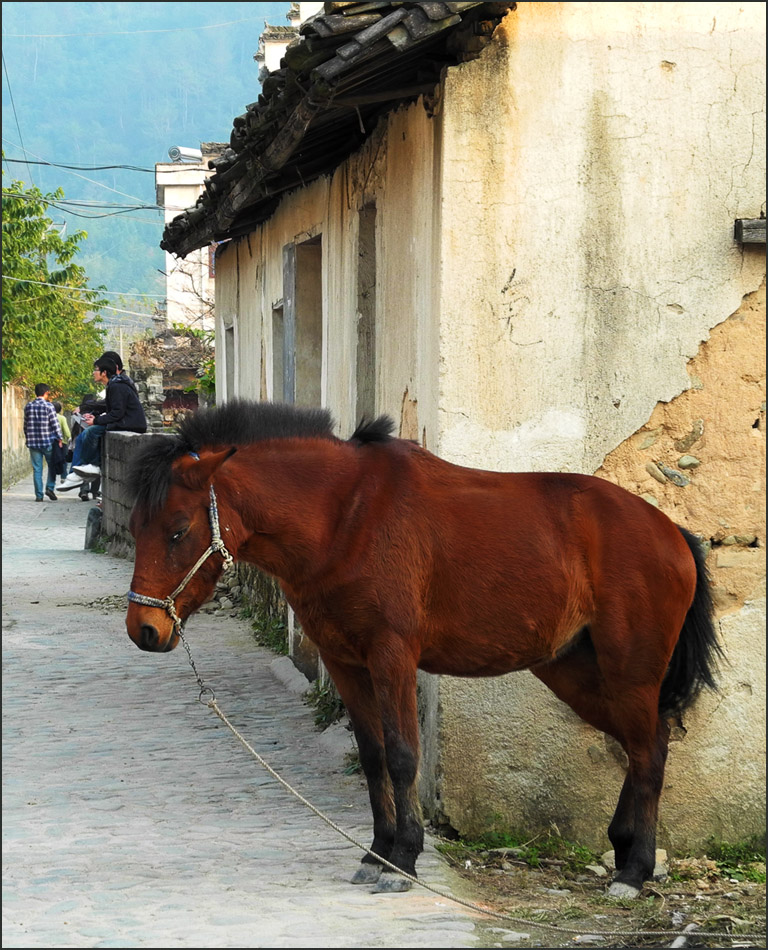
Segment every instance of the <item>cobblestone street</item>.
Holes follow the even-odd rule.
[[[63,494],[56,503],[34,504],[30,477],[3,495],[3,947],[476,947],[484,924],[459,906],[419,888],[406,894],[376,895],[348,883],[362,854],[281,788],[197,699],[198,689],[182,648],[167,655],[141,653],[128,639],[124,625],[124,598],[132,572],[131,562],[82,550],[88,506]],[[272,673],[273,655],[254,643],[248,622],[220,614],[192,618],[188,637],[199,672],[214,687],[221,708],[259,753],[307,798],[366,845],[370,839],[370,814],[362,777],[344,775],[342,754],[324,746],[308,707]],[[418,865],[423,881],[446,890],[460,884],[430,844]]]

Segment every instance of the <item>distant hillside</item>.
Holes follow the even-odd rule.
[[[258,68],[253,59],[265,21],[285,26],[290,3],[200,2],[129,3],[119,2],[3,2],[3,148],[8,159],[30,158],[66,164],[152,166],[167,159],[172,145],[198,147],[201,141],[228,141],[233,118],[259,96]],[[69,213],[54,209],[51,216],[71,230],[84,229],[90,234],[80,260],[93,282],[118,292],[163,293],[164,256],[159,247],[163,216],[158,211],[114,208],[72,208]],[[11,177],[33,183],[46,192],[62,186],[67,198],[130,205],[155,205],[154,174],[117,169],[75,172],[45,166],[5,163],[5,182]],[[81,215],[110,215],[96,218],[77,217]],[[231,25],[203,28],[232,21]]]

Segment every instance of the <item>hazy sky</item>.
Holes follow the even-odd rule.
[[[110,291],[162,293],[161,214],[150,207],[155,204],[154,174],[119,168],[96,170],[97,165],[136,166],[151,170],[156,162],[168,161],[168,149],[174,145],[197,147],[201,141],[228,141],[233,119],[259,96],[258,67],[253,58],[265,22],[285,26],[290,2],[135,2],[3,2],[2,7],[2,122],[4,186],[13,178],[39,187],[46,193],[62,186],[66,199],[93,203],[86,206],[63,206],[48,213],[69,232],[81,229],[89,234],[81,260],[94,284],[104,284]],[[78,169],[50,168],[32,161],[79,165]]]

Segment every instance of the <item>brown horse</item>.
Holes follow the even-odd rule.
[[[619,740],[628,757],[628,771],[608,834],[615,848],[618,873],[609,893],[634,897],[653,871],[657,814],[670,730],[665,718],[686,708],[704,685],[713,688],[718,648],[703,553],[696,539],[646,502],[599,478],[573,474],[505,474],[464,468],[439,459],[416,444],[392,437],[393,422],[385,417],[361,425],[347,442],[334,437],[329,413],[274,404],[236,401],[186,418],[177,436],[157,436],[139,452],[130,478],[137,497],[130,524],[136,543],[136,561],[126,621],[130,638],[143,650],[165,652],[179,643],[178,626],[211,596],[225,559],[249,562],[277,577],[307,636],[315,643],[351,717],[369,790],[374,828],[372,851],[412,875],[424,841],[415,785],[419,761],[416,685],[417,669],[456,676],[493,676],[528,668],[586,722]],[[376,890],[405,890],[410,883],[366,854],[353,881],[376,884]]]

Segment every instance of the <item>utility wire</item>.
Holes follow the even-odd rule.
[[[127,170],[155,174],[156,169],[133,165],[118,164],[114,165],[97,165],[93,166],[42,161],[6,158],[5,162],[24,164],[32,164],[73,170],[86,171],[109,170]],[[163,171],[163,174],[175,174],[189,172],[196,163],[161,162],[157,164],[173,164],[179,167]]]
[[[95,180],[91,179],[86,176],[80,175],[76,172],[70,171],[71,174],[98,186],[106,189],[122,196],[130,198],[141,203],[141,198],[120,191]],[[40,156],[26,149],[23,145],[19,145],[7,139],[3,139],[8,144],[16,148],[20,148],[24,152],[25,156],[33,155],[38,159],[42,159]],[[30,178],[31,180],[31,171]]]
[[[39,196],[13,192],[5,188],[2,193],[3,197],[32,201],[43,200],[48,207],[52,207],[74,216],[92,220],[109,217],[121,214],[128,216],[130,212],[143,210],[181,212],[188,209],[182,206],[162,205],[123,205],[115,203],[101,202],[94,200],[54,198],[45,195]],[[101,208],[117,209],[104,214],[85,214],[72,210],[72,208],[94,209]],[[154,220],[131,217],[131,219],[157,226],[165,223],[164,220]]]
[[[108,212],[101,214],[87,214],[72,210],[72,209],[61,205],[55,202],[49,202],[50,206],[54,207],[68,214],[89,220],[100,219],[120,215],[127,214],[132,211],[139,210],[162,210],[160,209],[148,209],[145,207],[129,207],[122,210],[117,210]],[[157,225],[163,223],[160,221],[151,221],[148,219],[134,219]]]
[[[151,320],[154,315],[149,312],[143,312],[129,311],[124,309],[112,307],[107,305],[96,305],[88,301],[83,300],[82,298],[70,296],[66,294],[62,294],[60,299],[70,300],[88,308],[92,312],[98,314],[99,311],[106,310],[118,313],[141,317],[147,320]],[[35,298],[27,298],[27,300],[31,300]]]
[[[129,210],[164,210],[163,206],[156,205],[130,205],[115,203],[103,202],[93,199],[43,198],[46,203],[57,207],[61,205],[88,208],[105,208]],[[25,193],[17,193],[3,188],[2,196],[17,198],[22,200],[39,201],[38,196]]]
[[[166,299],[167,295],[112,292],[89,287],[79,288],[26,279],[15,278],[7,275],[1,275],[3,280],[10,280],[21,283],[32,284],[39,284],[45,286],[52,287],[58,290],[70,290],[87,291],[99,294],[108,294],[112,295],[130,297]],[[107,310],[119,313],[148,318],[152,317],[152,313],[130,311],[105,305],[101,305],[94,309],[101,310]],[[76,297],[73,297],[63,294],[64,299],[68,299],[83,303],[87,303]]]
[[[102,214],[86,214],[76,211],[59,203],[55,200],[45,199],[47,206],[55,208],[67,214],[88,220],[95,220],[120,215],[130,216],[130,212],[137,210],[154,210],[161,211],[161,208],[146,206],[128,206],[121,210],[112,211]],[[163,221],[131,217],[131,220],[136,220],[145,223],[149,223],[156,227],[164,223]],[[2,197],[12,197],[33,200],[33,196],[25,196],[4,192]]]
[[[26,156],[26,150],[23,145],[23,139],[16,109],[9,76],[5,59],[3,52],[2,57],[2,62],[13,113],[19,138],[22,144],[21,147]],[[30,180],[34,184],[32,177],[31,170],[28,165],[28,169]]]
[[[29,279],[22,279],[2,274],[2,279],[15,281],[20,283],[35,284],[69,290],[91,290],[98,293],[129,297],[129,296],[165,299],[166,294],[143,294],[132,292],[116,292],[103,290],[95,288],[90,288],[74,287],[67,285],[55,284]]]

